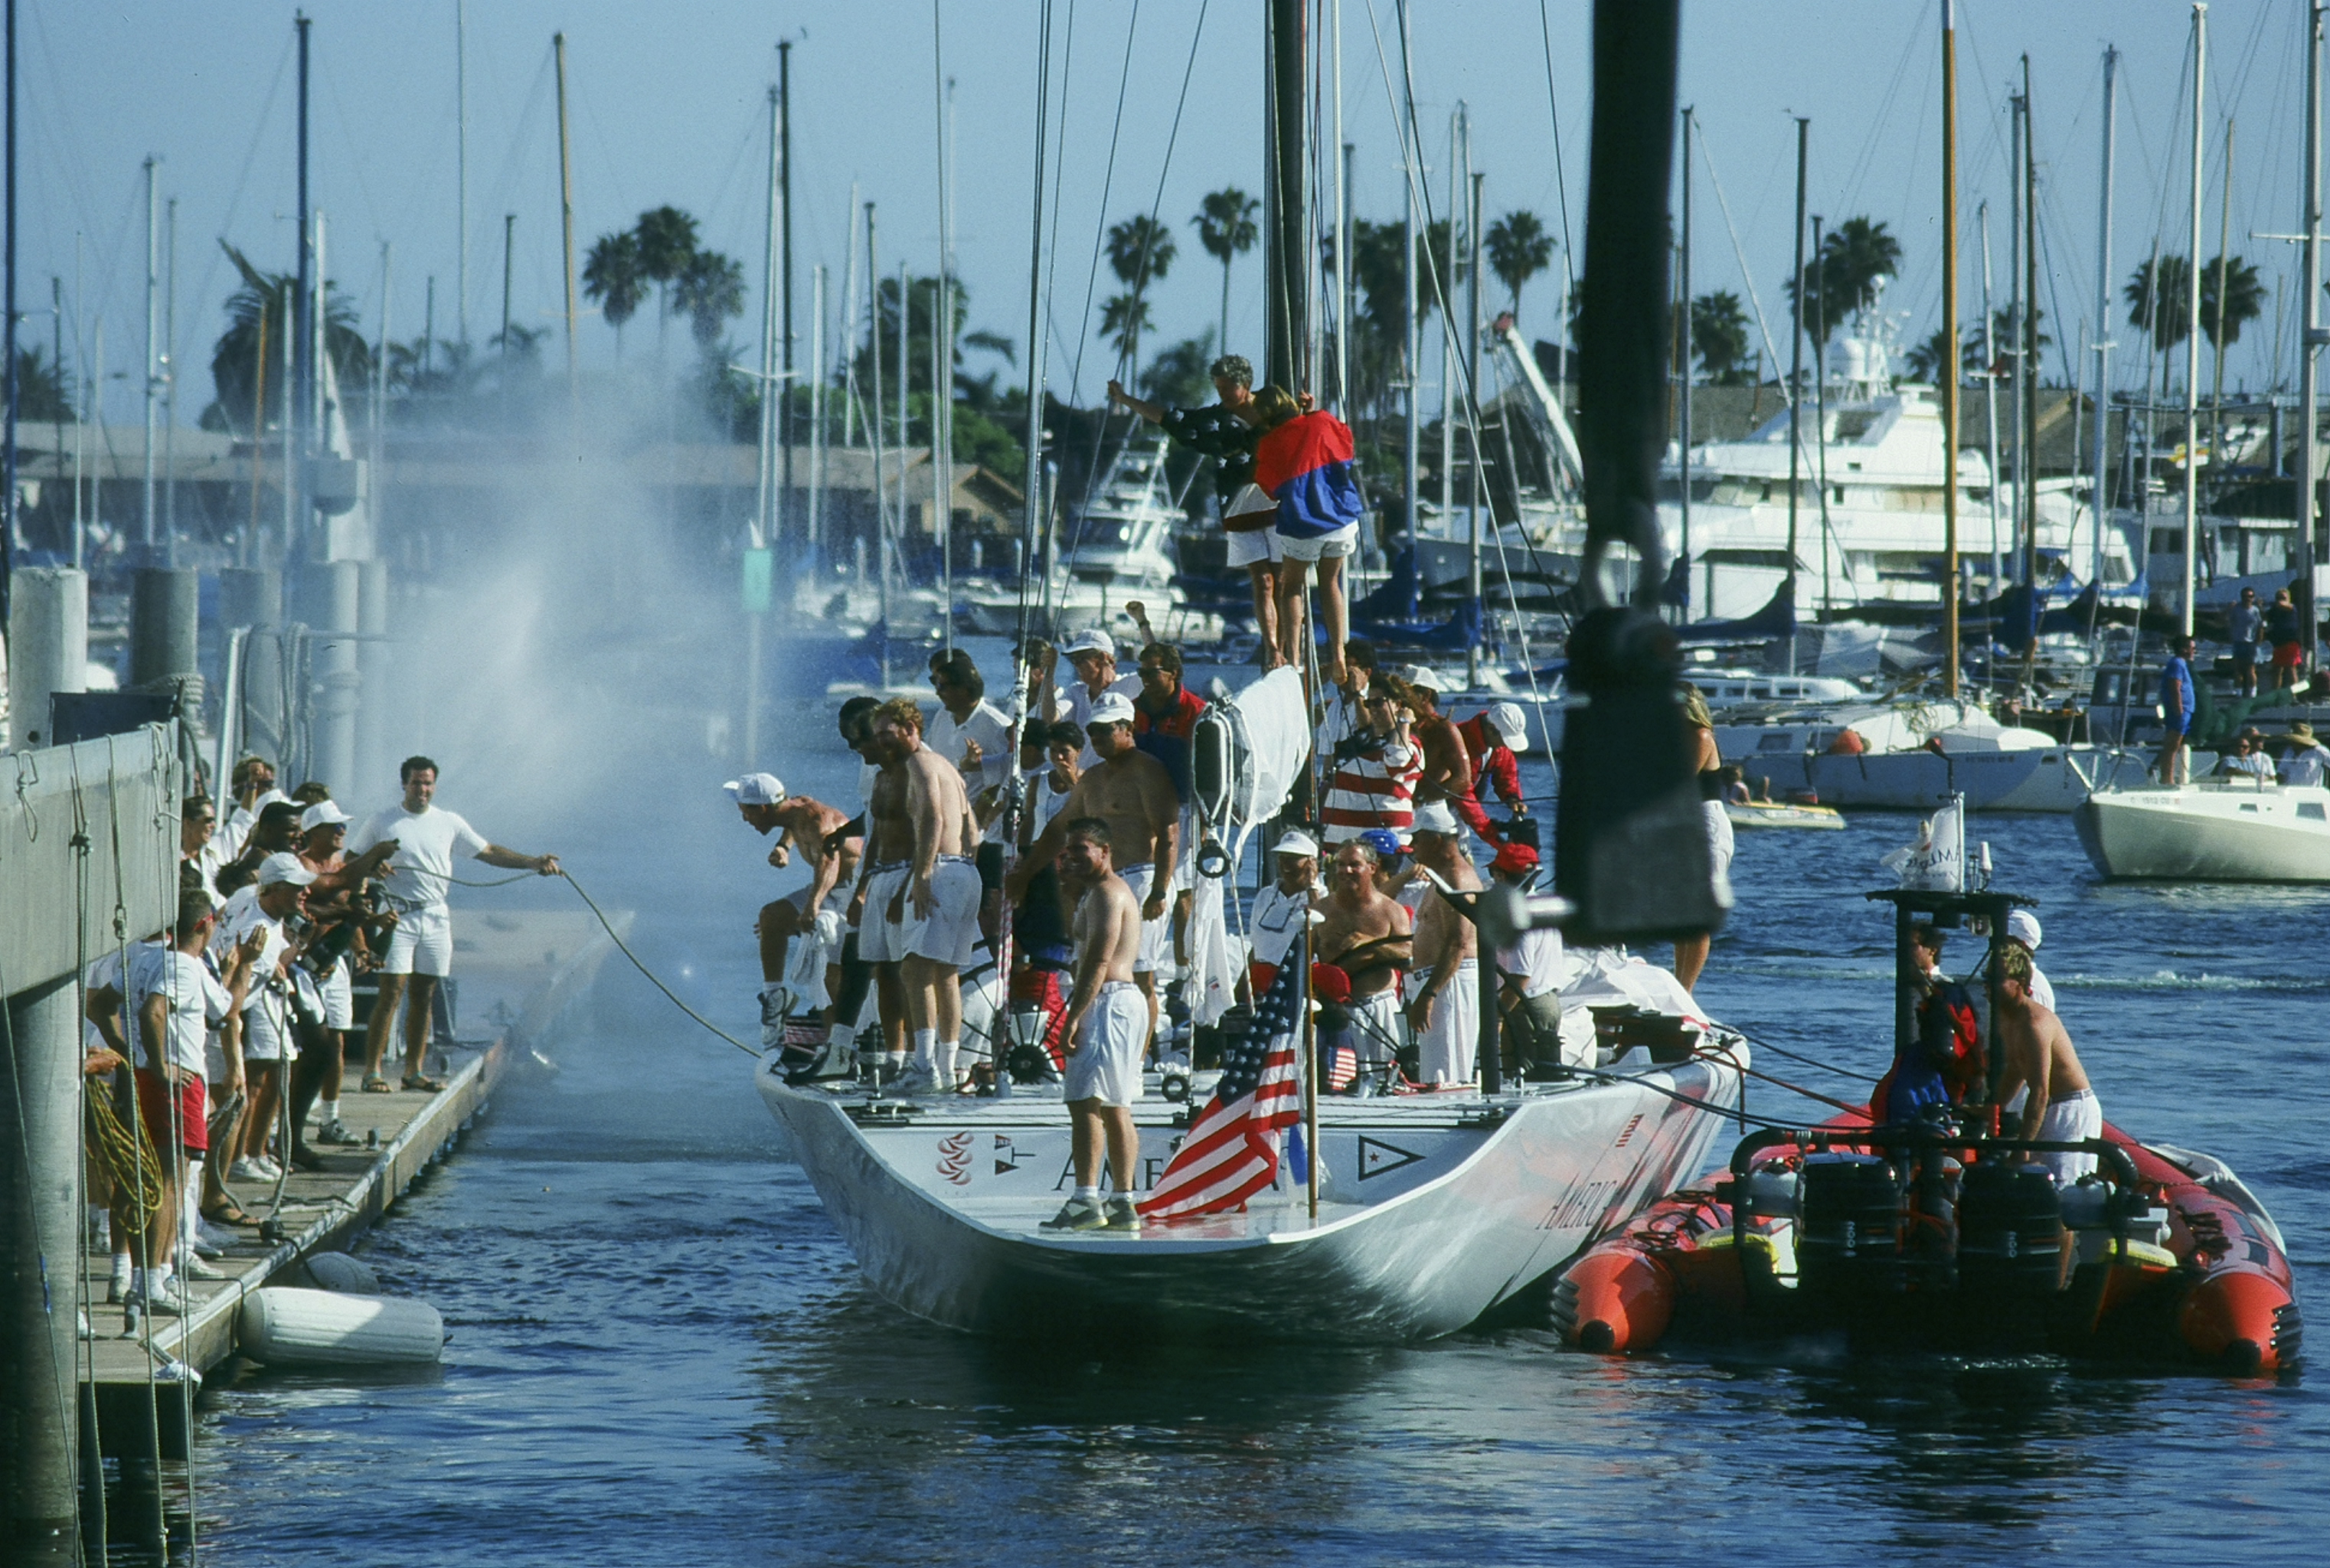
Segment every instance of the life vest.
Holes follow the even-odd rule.
[[[1916,1009],[1914,1035],[1871,1093],[1872,1122],[1881,1125],[1911,1121],[1926,1105],[1963,1102],[1968,1092],[1985,1082],[1985,1064],[1973,993],[1961,983],[1945,980],[1936,985]]]

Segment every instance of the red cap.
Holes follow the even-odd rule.
[[[1349,1003],[1350,993],[1350,979],[1346,971],[1334,964],[1320,961],[1312,964],[1312,981],[1313,993],[1321,1000],[1340,1006]]]
[[[1516,874],[1537,870],[1540,862],[1537,850],[1525,843],[1512,842],[1501,845],[1492,863],[1492,871]]]

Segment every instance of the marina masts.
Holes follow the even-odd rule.
[[[2193,81],[2191,137],[2190,260],[2186,268],[2186,302],[2183,553],[2179,627],[2185,637],[2193,635],[2195,617],[2194,589],[2197,563],[2197,477],[2199,463],[2197,382],[2201,333],[2199,252],[2202,242],[2204,166],[2204,126],[2207,5],[2197,0],[2193,8]]]
[[[778,333],[777,275],[781,202],[779,188],[781,151],[779,90],[773,84],[767,91],[768,142],[767,218],[763,250],[763,289],[760,342],[760,406],[756,423],[757,492],[751,543],[753,548],[767,548],[774,535],[774,481],[773,460],[775,411],[784,384],[779,381],[775,338]]]
[[[2113,345],[2108,334],[2112,317],[2110,236],[2114,198],[2117,49],[2107,45],[2103,59],[2102,158],[2095,313],[2097,340],[2091,348],[2096,357],[2092,464],[2091,509],[2094,524],[2092,581],[2099,585],[2104,572],[2106,533],[2109,513],[2107,467],[2108,354]]]
[[[1305,96],[1308,7],[1303,0],[1268,0],[1270,175],[1268,216],[1267,381],[1299,392],[1309,382],[1302,361],[1308,340],[1308,286],[1312,254],[1305,240],[1308,216],[1306,143],[1309,122]],[[1406,4],[1402,2],[1402,27],[1406,27]]]
[[[1684,564],[1682,602],[1677,613],[1682,621],[1691,619],[1688,569],[1691,560],[1692,358],[1691,252],[1691,154],[1693,108],[1686,107],[1681,113],[1680,240],[1678,249],[1679,316],[1681,337],[1681,389],[1679,403],[1679,557]]]
[[[2021,185],[2022,195],[2022,292],[2024,309],[2017,324],[2018,347],[2017,369],[2022,383],[2020,477],[2024,497],[2022,581],[2030,593],[2022,676],[2024,687],[2032,681],[2038,634],[2037,553],[2039,475],[2037,439],[2040,366],[2037,295],[2038,281],[2035,154],[2035,122],[2032,111],[2029,56],[2021,58],[2023,79]]]
[[[158,260],[159,233],[156,176],[157,157],[150,154],[144,161],[146,219],[145,314],[145,340],[142,397],[143,430],[141,501],[141,543],[150,557],[156,541],[156,461],[158,315]]]
[[[1942,329],[1946,364],[1937,367],[1942,392],[1942,491],[1945,536],[1944,611],[1945,635],[1944,692],[1954,698],[1959,689],[1959,567],[1957,527],[1959,389],[1961,379],[1958,318],[1956,109],[1954,0],[1942,0]]]
[[[1420,177],[1420,147],[1416,121],[1411,59],[1412,43],[1409,6],[1402,0],[1399,8],[1402,77],[1405,87],[1401,160],[1404,167],[1403,272],[1404,308],[1401,373],[1405,379],[1403,446],[1405,527],[1411,552],[1418,552],[1420,496],[1420,433],[1417,396],[1419,347],[1417,285],[1419,226],[1416,193]],[[1419,614],[1421,584],[1420,553],[1416,554],[1419,569],[1411,572],[1407,616],[1412,620]]]
[[[778,133],[778,194],[781,227],[780,244],[780,381],[774,385],[778,413],[776,431],[781,474],[776,499],[775,523],[771,543],[781,536],[791,510],[793,482],[791,399],[794,363],[793,270],[794,266],[791,203],[790,108],[790,42],[779,42]]]
[[[20,386],[17,345],[16,253],[17,173],[16,0],[6,0],[5,32],[5,258],[0,260],[0,292],[5,292],[5,327],[0,327],[0,353],[5,353],[5,413],[0,413],[0,638],[4,638],[12,609],[12,563],[17,532],[18,414]],[[80,529],[76,529],[75,566],[81,565]],[[77,479],[75,490],[77,505],[81,489]]]
[[[1785,583],[1793,602],[1797,572],[1802,456],[1801,418],[1804,390],[1804,289],[1808,118],[1796,117],[1796,165],[1792,307],[1792,339],[1789,400],[1790,420],[1789,480],[1787,508],[1787,534]],[[1792,675],[1796,668],[1795,640],[1790,638],[1787,667]]]
[[[2297,487],[2298,528],[2300,618],[2303,650],[2310,655],[2316,646],[2318,615],[2316,600],[2318,351],[2325,338],[2320,324],[2321,130],[2321,59],[2323,44],[2323,6],[2309,4],[2306,17],[2302,264],[2303,328],[2300,360],[2300,472]]]
[[[286,456],[287,501],[285,561],[288,565],[298,549],[297,534],[307,521],[301,470],[312,439],[308,420],[317,368],[311,351],[314,277],[309,185],[309,78],[311,19],[300,14],[295,17],[298,43],[297,149],[298,259],[293,299],[293,334],[287,343],[291,351],[290,410],[286,423]]]
[[[576,324],[578,316],[575,278],[571,145],[565,66],[565,41],[563,33],[554,33],[560,169],[563,272],[567,379],[571,404],[578,395]]]

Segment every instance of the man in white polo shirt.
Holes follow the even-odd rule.
[[[560,874],[555,855],[531,856],[489,843],[459,815],[432,807],[438,769],[432,759],[413,755],[400,765],[403,802],[368,819],[346,845],[349,855],[360,855],[380,844],[395,843],[383,885],[384,897],[399,916],[379,971],[379,993],[369,1021],[365,1091],[390,1092],[383,1070],[391,1018],[404,1003],[406,1053],[402,1087],[434,1094],[445,1086],[424,1073],[436,982],[449,975],[454,943],[447,899],[457,857],[473,857],[492,867]]]

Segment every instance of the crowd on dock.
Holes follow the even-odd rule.
[[[87,1077],[102,1081],[89,1098],[88,1171],[93,1233],[111,1259],[109,1299],[144,1311],[180,1316],[194,1305],[193,1283],[223,1278],[212,1261],[259,1223],[236,1193],[279,1200],[287,1171],[326,1169],[324,1148],[360,1144],[342,1117],[343,1072],[356,1027],[359,976],[372,993],[360,1092],[436,1094],[446,1086],[428,1072],[440,983],[450,973],[454,942],[447,897],[460,859],[521,873],[559,874],[555,856],[524,855],[489,842],[458,814],[434,805],[438,764],[417,755],[400,765],[400,803],[356,822],[317,779],[284,793],[271,761],[254,754],[235,764],[224,799],[192,792],[181,803],[178,902],[171,923],[96,958],[84,973]],[[393,1085],[384,1072],[398,1013],[405,1025],[401,1074]]]

